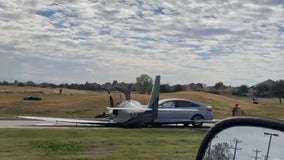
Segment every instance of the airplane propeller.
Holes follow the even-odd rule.
[[[110,93],[110,91],[108,91],[110,104],[110,107],[114,107],[114,102],[112,97]]]
[[[126,87],[119,86],[117,82],[118,81],[113,81],[112,85],[110,86],[108,91],[109,97],[110,107],[114,107],[118,105],[121,101],[119,102],[115,105],[114,106],[114,101],[112,96],[111,94],[111,90],[112,88],[117,90],[119,91],[120,99],[122,99],[121,93],[123,93],[125,95],[125,99],[128,100],[130,100],[130,96],[132,87],[132,84],[130,84]]]

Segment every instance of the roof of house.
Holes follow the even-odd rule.
[[[262,85],[273,86],[273,84],[276,82],[270,79],[267,80],[262,82],[255,85],[253,85],[253,87],[257,87]]]

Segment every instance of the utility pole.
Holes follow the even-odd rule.
[[[280,136],[278,134],[270,133],[265,132],[264,135],[268,135],[269,137],[269,143],[268,144],[267,153],[265,157],[265,160],[268,160],[270,148],[272,137],[273,136]]]
[[[238,144],[242,142],[241,141],[237,139],[234,139],[233,142],[235,142],[235,147],[231,149],[235,149],[234,150],[233,160],[235,160],[236,156],[236,154],[237,150],[241,150],[241,148],[237,148]]]
[[[262,156],[264,159],[265,160],[266,160],[267,156],[266,155],[262,155]],[[269,158],[269,157],[268,156],[268,158]]]
[[[256,160],[260,159],[262,157],[258,157],[258,153],[262,152],[261,151],[257,149],[255,150],[251,150],[256,153],[254,158],[253,155],[251,158],[253,158]]]

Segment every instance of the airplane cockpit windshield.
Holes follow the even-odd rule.
[[[141,103],[135,100],[124,100],[126,101],[122,101],[118,106],[118,108],[142,108],[143,107]]]

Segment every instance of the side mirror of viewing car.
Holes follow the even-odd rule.
[[[245,160],[252,159],[259,160],[257,159],[270,160],[284,160],[284,123],[279,120],[279,121],[261,118],[251,117],[237,117],[231,118],[221,121],[211,128],[205,136],[200,146],[199,150],[197,154],[196,160]]]

